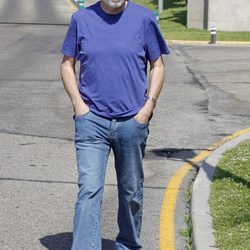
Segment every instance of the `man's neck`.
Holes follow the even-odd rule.
[[[127,3],[127,1],[124,2],[120,7],[116,8],[112,8],[109,6],[103,1],[101,1],[101,7],[105,13],[106,12],[108,14],[117,14],[121,12],[125,7],[126,9]]]

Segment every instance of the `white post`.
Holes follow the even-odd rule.
[[[158,0],[158,10],[159,14],[162,13],[163,9],[163,0]]]
[[[217,27],[213,26],[211,28],[210,34],[211,32],[211,39],[210,44],[215,44],[216,42],[216,28]]]

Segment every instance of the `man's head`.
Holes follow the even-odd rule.
[[[122,6],[126,0],[101,0],[104,2],[111,8],[118,8]]]

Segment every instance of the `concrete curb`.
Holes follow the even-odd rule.
[[[210,187],[215,170],[215,168],[222,154],[229,149],[232,148],[241,142],[245,140],[250,138],[250,131],[224,144],[218,148],[205,160],[200,169],[194,183],[192,191],[191,206],[191,215],[193,227],[193,249],[198,250],[206,250],[217,249],[215,243],[215,239],[213,233],[214,231],[212,227],[212,219],[210,215],[210,210],[208,202],[209,197],[210,193]]]
[[[249,42],[231,41],[217,41],[216,44],[210,44],[210,41],[200,41],[182,40],[167,40],[165,41],[169,44],[186,45],[202,45],[219,46],[221,45],[226,46],[224,45],[231,46],[250,46],[250,40]]]

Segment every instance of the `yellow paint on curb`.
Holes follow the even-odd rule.
[[[160,218],[160,222],[159,245],[159,250],[175,250],[175,224],[174,220],[175,210],[178,192],[179,192],[180,186],[184,178],[188,172],[194,165],[208,157],[214,150],[223,144],[233,139],[250,131],[250,128],[246,128],[235,133],[229,136],[224,137],[216,143],[212,145],[195,157],[187,163],[180,167],[171,178],[165,192],[162,204]]]
[[[67,2],[70,6],[72,10],[77,10],[77,7],[70,1],[72,0],[66,0]]]

